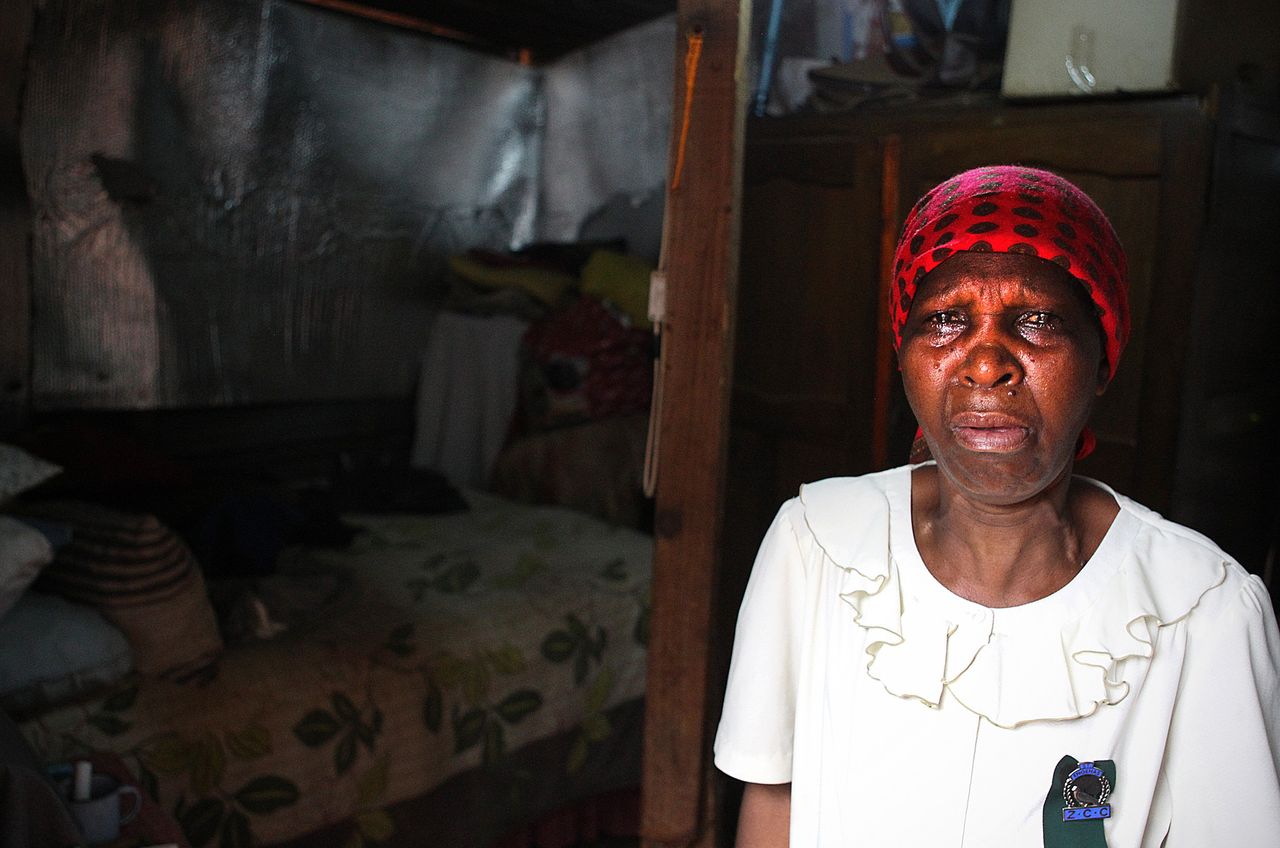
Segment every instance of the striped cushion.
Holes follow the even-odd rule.
[[[23,508],[43,519],[60,522],[72,528],[72,541],[59,549],[53,563],[42,571],[36,588],[95,607],[127,636],[134,653],[137,671],[182,682],[210,677],[223,646],[201,571],[184,541],[152,515],[121,512],[93,504],[56,501]]]

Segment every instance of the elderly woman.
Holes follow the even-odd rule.
[[[1232,846],[1280,846],[1280,637],[1265,588],[1212,542],[1090,479],[1072,476],[1073,461],[1092,448],[1088,415],[1115,372],[1129,332],[1124,255],[1109,221],[1077,187],[1047,171],[1003,166],[968,171],[937,186],[912,209],[898,248],[891,319],[905,390],[932,461],[856,478],[837,478],[809,484],[781,508],[760,549],[740,615],[715,759],[721,770],[745,782],[738,846]]]

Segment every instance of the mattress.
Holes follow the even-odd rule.
[[[470,511],[447,515],[351,515],[344,519],[362,529],[348,550],[288,548],[281,560],[274,588],[293,587],[297,606],[280,634],[229,647],[212,682],[199,686],[147,679],[26,720],[22,732],[46,761],[64,760],[90,750],[118,753],[196,844],[273,844],[323,829],[351,846],[418,841],[431,835],[432,821],[402,811],[432,809],[416,802],[448,783],[453,788],[484,777],[490,797],[502,798],[504,820],[544,810],[583,790],[583,775],[602,788],[637,782],[639,703],[644,687],[652,539],[564,508],[522,505],[480,493],[467,493]],[[542,751],[535,768],[522,753]],[[440,831],[482,831],[452,824]]]

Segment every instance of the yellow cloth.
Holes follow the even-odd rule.
[[[538,300],[549,305],[558,302],[568,289],[575,287],[577,282],[573,276],[554,270],[531,267],[494,267],[459,254],[449,259],[449,266],[453,272],[472,284],[486,288],[515,288],[523,291]]]
[[[582,292],[596,296],[611,303],[630,318],[634,326],[647,328],[651,326],[648,314],[648,304],[650,276],[654,268],[645,260],[606,250],[596,250],[591,256],[582,271]]]

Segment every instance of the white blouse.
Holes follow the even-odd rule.
[[[1265,587],[1206,538],[1112,492],[1121,509],[1093,557],[1070,583],[1046,598],[1018,607],[993,609],[965,600],[942,586],[925,567],[915,544],[910,512],[911,467],[809,484],[781,508],[761,547],[739,615],[725,704],[715,745],[716,766],[739,780],[768,784],[791,782],[791,846],[1041,846],[1047,793],[1058,793],[1053,770],[1063,756],[1116,762],[1111,817],[1103,823],[1108,846],[1219,847],[1280,846],[1280,635]]]

